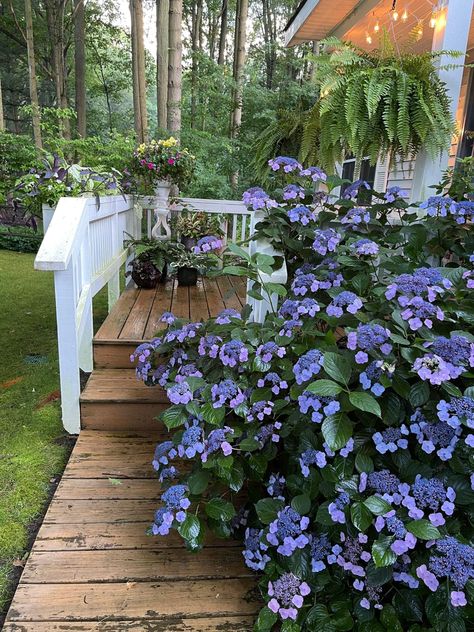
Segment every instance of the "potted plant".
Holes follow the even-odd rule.
[[[219,215],[212,214],[204,212],[194,212],[182,211],[176,219],[175,230],[180,240],[187,250],[192,250],[196,245],[201,237],[213,236],[221,237],[223,233],[221,226],[221,219]]]
[[[137,286],[141,288],[152,289],[158,284],[166,281],[167,275],[168,260],[170,251],[170,242],[144,238],[139,240],[128,240],[124,245],[134,247],[136,255],[131,264],[131,270],[126,272],[126,276],[130,276]]]
[[[199,273],[202,274],[212,268],[216,268],[219,261],[218,257],[211,250],[203,251],[200,247],[196,246],[193,250],[187,250],[185,246],[181,243],[172,243],[168,242],[169,253],[169,262],[177,272],[178,285],[183,286],[192,286],[196,285]]]

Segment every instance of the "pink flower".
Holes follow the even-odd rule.
[[[169,158],[168,160],[168,164],[173,165],[175,164],[175,160],[173,158]]]

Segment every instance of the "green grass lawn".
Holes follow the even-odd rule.
[[[51,480],[63,471],[68,452],[61,422],[58,395],[59,383],[53,279],[53,274],[33,270],[34,255],[0,250],[0,338],[1,350],[0,373],[0,615],[11,594],[10,574],[14,566],[21,563],[28,540],[28,528],[44,507]],[[99,323],[106,315],[105,295],[103,291],[95,302],[94,316]]]

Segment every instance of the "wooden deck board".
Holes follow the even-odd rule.
[[[168,537],[157,537],[146,534],[158,505],[161,487],[150,464],[156,444],[162,432],[104,432],[83,430],[80,435],[32,549],[7,617],[4,632],[89,632],[93,630],[109,632],[131,631],[186,632],[250,631],[260,604],[256,597],[254,576],[244,564],[239,543],[208,536],[202,553],[189,553],[175,532]]]

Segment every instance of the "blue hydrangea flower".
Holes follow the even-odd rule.
[[[379,471],[375,471],[368,474],[364,473],[360,473],[360,478],[359,491],[362,493],[367,487],[372,490],[390,503],[399,505],[405,495],[409,493],[410,489],[409,485],[402,484],[396,475],[392,474],[389,470],[385,469]]]
[[[148,381],[150,372],[152,368],[151,359],[152,354],[158,346],[159,347],[162,343],[162,338],[154,338],[152,341],[140,344],[130,356],[130,361],[133,362],[137,361],[135,370],[137,379],[147,382]]]
[[[211,358],[217,358],[220,348],[220,346],[223,341],[221,337],[212,334],[201,337],[198,348],[198,354],[201,356],[207,356]]]
[[[302,316],[314,317],[320,310],[318,303],[313,298],[305,298],[301,300],[296,300],[286,299],[282,304],[277,314],[282,318],[294,321],[297,320]]]
[[[327,306],[326,310],[328,315],[338,317],[342,316],[345,307],[347,312],[354,314],[362,308],[363,304],[360,298],[352,292],[348,291],[343,291],[332,299],[331,303]]]
[[[368,224],[370,221],[370,213],[368,209],[364,207],[356,207],[349,210],[340,220],[341,224],[346,224],[352,227],[360,226],[358,225],[362,224]]]
[[[439,336],[432,341],[427,342],[423,345],[433,353],[440,357],[446,362],[457,367],[474,367],[474,343],[470,342],[465,336],[455,335],[450,338]]]
[[[311,538],[311,565],[313,574],[323,571],[327,567],[328,559],[332,552],[332,546],[327,534],[323,534],[319,535],[313,535]]]
[[[449,213],[454,213],[456,208],[456,204],[453,199],[448,196],[431,196],[425,201],[420,204],[420,208],[425,209],[428,215],[432,217],[446,217]]]
[[[354,576],[360,578],[366,577],[366,564],[370,561],[372,557],[369,551],[365,549],[368,539],[367,535],[360,533],[354,537],[347,537],[345,533],[341,531],[340,536],[342,544],[341,550],[336,557],[336,563],[346,572],[350,573]],[[355,589],[361,590],[364,586],[362,585]]]
[[[253,404],[250,408],[247,414],[247,421],[252,422],[257,420],[260,421],[264,421],[266,417],[271,416],[273,412],[274,403],[270,401],[258,401]]]
[[[311,421],[314,423],[320,423],[324,420],[325,416],[334,415],[340,410],[340,403],[335,398],[331,397],[318,396],[308,391],[304,391],[298,398],[299,409],[302,414],[307,414],[309,410],[312,410],[311,417]]]
[[[159,320],[163,323],[168,324],[166,325],[171,325],[176,321],[176,317],[170,312],[168,311],[164,311]]]
[[[284,500],[284,493],[286,486],[286,478],[278,473],[276,474],[271,474],[267,486],[267,491],[270,496],[274,498]]]
[[[307,583],[301,580],[292,573],[284,573],[280,578],[273,582],[269,581],[268,586],[268,596],[272,598],[268,603],[268,608],[273,612],[280,615],[283,620],[289,619],[296,620],[298,613],[298,609],[302,607],[304,602],[304,597],[310,594],[311,590]]]
[[[179,384],[185,381],[189,377],[201,377],[203,375],[199,369],[197,369],[196,365],[192,363],[188,364],[184,364],[179,367],[177,373],[175,377],[175,382]]]
[[[174,404],[186,404],[193,400],[193,393],[186,381],[181,383],[178,383],[172,386],[167,389],[167,396],[170,401]]]
[[[438,579],[446,578],[456,590],[452,590],[450,594],[451,604],[455,607],[464,606],[468,603],[463,590],[467,582],[474,578],[474,548],[468,544],[461,543],[455,538],[451,536],[446,537],[436,540],[432,549],[428,565],[429,571]],[[428,575],[426,564],[417,568],[417,575],[432,589],[430,579]]]
[[[385,297],[390,300],[398,295],[398,302],[403,307],[407,306],[411,298],[426,298],[430,302],[434,302],[439,294],[443,294],[445,290],[452,288],[452,283],[437,270],[432,268],[419,268],[411,274],[403,274],[396,277],[391,284],[388,285],[385,293]]]
[[[340,450],[336,452],[329,448],[328,444],[325,442],[323,443],[323,447],[327,456],[334,457],[337,453],[341,456],[345,458],[354,450],[355,443],[353,438],[351,436],[347,442]]]
[[[177,522],[182,523],[186,517],[186,509],[190,508],[191,502],[187,496],[188,492],[188,489],[186,485],[179,484],[170,487],[162,494],[161,499],[164,503],[168,512],[172,513]]]
[[[205,254],[214,251],[218,251],[223,247],[223,243],[222,239],[216,236],[206,236],[199,239],[196,245],[193,250],[195,254]]]
[[[359,324],[357,330],[349,333],[347,339],[347,348],[354,351],[358,349],[361,350],[355,356],[356,363],[361,364],[368,362],[369,357],[367,352],[372,351],[380,351],[383,355],[387,355],[392,351],[392,346],[388,341],[390,337],[390,331],[379,324]]]
[[[370,185],[365,180],[359,179],[352,183],[347,186],[344,191],[342,197],[344,199],[350,199],[357,196],[361,188],[365,188],[366,190],[370,190]]]
[[[271,545],[277,547],[277,552],[284,556],[289,557],[296,549],[302,549],[308,544],[309,540],[308,536],[304,533],[309,525],[309,518],[301,515],[290,506],[286,506],[278,512],[276,519],[270,523],[268,527],[267,540]]]
[[[303,296],[310,292],[316,292],[319,288],[319,283],[314,273],[309,273],[307,274],[300,274],[295,276],[292,283],[291,290],[295,296]]]
[[[297,384],[303,384],[304,382],[309,380],[320,372],[323,364],[323,355],[318,349],[313,349],[302,355],[293,367],[293,371]]]
[[[281,422],[277,421],[273,421],[275,422],[261,426],[255,435],[254,439],[259,442],[260,446],[264,447],[266,443],[270,441],[274,443],[278,443],[280,441],[280,437],[278,433],[282,426]]]
[[[451,398],[449,402],[442,400],[437,404],[438,417],[441,421],[446,422],[451,428],[456,429],[460,427],[462,423],[466,424],[468,428],[474,428],[474,401],[471,397]]]
[[[408,532],[402,520],[397,517],[395,510],[391,510],[383,516],[377,516],[374,526],[378,533],[385,528],[389,533],[395,536],[395,540],[391,544],[390,548],[397,556],[404,555],[408,551],[415,548],[417,542],[417,538],[412,533]]]
[[[221,450],[224,456],[229,456],[232,452],[232,447],[228,440],[229,436],[234,434],[234,430],[227,426],[222,427],[224,428],[218,428],[211,431],[204,443],[204,450],[201,455],[202,462],[207,462],[209,455],[213,454]]]
[[[302,327],[303,323],[301,320],[295,319],[290,320],[286,321],[279,332],[279,336],[283,337],[287,337],[289,338],[293,336],[294,332],[298,330]]]
[[[215,408],[219,408],[225,405],[229,405],[231,408],[235,408],[245,401],[245,396],[244,394],[233,380],[225,379],[216,384],[213,385],[211,389],[212,406]]]
[[[321,168],[312,166],[307,168],[302,169],[299,174],[302,177],[310,177],[314,183],[319,180],[325,182],[327,179],[327,175]]]
[[[264,552],[268,550],[268,546],[262,541],[263,531],[255,528],[247,528],[245,532],[244,546],[245,546],[243,553],[246,565],[253,570],[258,571],[263,571],[271,558]]]
[[[262,209],[269,209],[278,207],[278,203],[267,194],[262,188],[258,187],[253,187],[244,192],[242,199],[244,204],[252,207],[252,209],[256,211]]]
[[[463,370],[446,362],[439,356],[433,354],[429,354],[416,359],[413,365],[412,370],[417,373],[422,380],[427,381],[434,385],[439,385],[446,381],[457,378]]]
[[[310,466],[315,465],[321,469],[325,467],[327,463],[326,456],[324,452],[310,448],[301,453],[299,460],[302,474],[306,479],[310,473]]]
[[[297,199],[297,198],[304,199],[305,197],[305,191],[303,187],[299,185],[295,184],[289,184],[284,187],[283,192],[283,198],[285,201]]]
[[[425,511],[429,510],[433,511],[427,517],[433,525],[438,526],[445,524],[445,515],[452,516],[455,507],[454,502],[456,495],[454,489],[450,487],[446,488],[442,482],[436,478],[427,479],[418,474],[415,479],[414,483],[411,487],[410,493],[405,496],[402,501],[402,505],[408,509],[408,516],[416,520],[421,519],[425,516]]]
[[[291,223],[298,223],[306,227],[310,222],[315,221],[316,217],[313,211],[307,207],[302,205],[298,205],[289,209],[287,212],[288,218]]]
[[[163,507],[155,512],[154,522],[152,525],[152,533],[155,535],[160,535],[164,536],[169,534],[171,528],[174,520],[174,515],[167,508]]]
[[[279,156],[269,160],[268,164],[273,171],[277,171],[281,169],[286,173],[289,173],[297,170],[301,171],[303,167],[296,159],[290,157],[284,156]]]
[[[259,345],[256,351],[256,355],[260,357],[262,361],[266,363],[270,363],[274,358],[282,358],[286,355],[286,351],[285,347],[279,346],[275,343],[271,341],[260,345]]]
[[[384,454],[387,452],[395,452],[399,449],[406,449],[408,446],[408,440],[402,437],[409,435],[409,429],[403,424],[399,427],[391,427],[381,432],[377,432],[372,436],[376,449],[380,454]]]
[[[319,229],[315,230],[314,235],[315,238],[312,247],[317,253],[324,256],[329,252],[335,252],[342,238],[340,234],[335,229],[330,228],[328,229]]]
[[[387,189],[384,195],[384,198],[387,203],[392,203],[399,199],[408,198],[408,192],[402,189],[398,186],[392,186]]]
[[[441,321],[444,321],[444,312],[438,307],[420,297],[414,297],[408,301],[405,309],[400,313],[403,320],[408,321],[411,330],[416,331],[422,327],[423,325],[430,329],[432,328],[434,319]]]
[[[353,242],[350,246],[351,251],[358,257],[367,256],[374,257],[378,255],[379,251],[379,247],[375,241],[365,238]]]
[[[172,441],[164,441],[157,445],[155,450],[154,457],[152,464],[154,469],[158,471],[164,466],[168,466],[171,460],[177,457],[177,451]]]
[[[424,417],[420,410],[416,410],[411,419],[410,432],[415,435],[418,442],[425,453],[430,454],[436,450],[436,454],[442,461],[446,461],[452,458],[456,446],[459,440],[461,433],[461,428],[449,425],[446,421],[430,422]]]
[[[359,380],[364,390],[370,390],[374,395],[379,396],[383,394],[386,388],[378,381],[382,374],[386,374],[390,378],[393,372],[393,368],[381,361],[372,361],[359,376]]]
[[[455,208],[452,214],[455,218],[456,223],[461,225],[467,222],[471,222],[474,215],[474,202],[469,200],[462,200],[455,203]]]
[[[346,520],[344,510],[346,506],[350,503],[350,498],[346,492],[340,492],[338,497],[328,505],[328,511],[333,522],[341,524],[345,524]]]
[[[271,391],[277,396],[282,390],[288,389],[288,383],[284,380],[281,379],[279,375],[275,372],[270,372],[263,377],[258,379],[257,384],[258,388],[263,388],[268,385],[272,386],[271,387]]]
[[[175,341],[182,343],[189,339],[192,339],[196,337],[199,329],[202,327],[202,323],[189,323],[184,325],[180,328],[172,330],[168,330],[164,338],[164,343],[169,343]]]
[[[168,466],[170,467],[163,468],[159,473],[158,479],[161,483],[167,480],[173,479],[177,477],[179,472],[178,471],[174,466]]]
[[[181,458],[185,457],[191,459],[197,454],[201,454],[204,449],[204,443],[203,432],[198,419],[192,419],[185,423],[185,429],[178,445],[177,446],[178,454]]]
[[[226,308],[219,313],[215,320],[215,323],[221,325],[226,325],[231,324],[233,318],[234,319],[241,320],[242,318],[240,313],[236,310],[232,308]]]
[[[221,346],[219,353],[219,358],[224,366],[233,367],[237,366],[237,364],[246,362],[248,359],[248,350],[243,342],[239,340],[232,340],[225,343]]]

